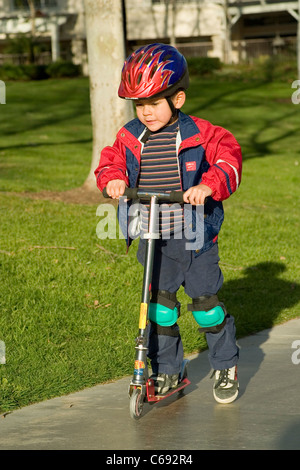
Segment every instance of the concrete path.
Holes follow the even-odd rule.
[[[181,398],[176,395],[154,405],[144,405],[145,414],[138,422],[130,418],[129,410],[128,388],[130,377],[108,384],[100,385],[66,396],[29,406],[0,417],[0,450],[147,450],[151,451],[164,450],[219,450],[242,449],[249,450],[300,449],[300,318],[249,337],[239,340],[240,352],[239,372],[240,394],[236,401],[229,405],[216,404],[212,396],[213,380],[210,380],[210,371],[206,352],[190,356],[189,377],[192,383]]]

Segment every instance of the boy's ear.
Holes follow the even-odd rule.
[[[174,101],[174,105],[176,109],[180,109],[184,104],[185,103],[186,95],[184,91],[182,90],[180,90],[176,95]]]

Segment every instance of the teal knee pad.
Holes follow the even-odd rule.
[[[201,328],[208,329],[216,327],[223,325],[225,318],[225,314],[223,308],[219,305],[207,311],[192,311],[192,313],[196,321],[200,326]]]
[[[178,318],[178,310],[176,306],[172,309],[164,306],[158,303],[154,303],[150,302],[149,309],[149,318],[152,322],[156,323],[161,326],[166,327],[171,326],[175,324]]]

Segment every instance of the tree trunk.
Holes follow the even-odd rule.
[[[34,49],[36,33],[36,25],[35,23],[36,11],[34,3],[34,0],[27,0],[30,12],[31,33],[31,36],[29,44],[29,61],[31,64],[35,63],[35,56]]]
[[[93,147],[91,169],[84,186],[90,189],[96,188],[94,172],[99,163],[101,149],[105,146],[113,144],[116,134],[120,127],[133,117],[132,103],[119,98],[117,93],[120,81],[121,71],[125,57],[125,42],[123,26],[122,0],[85,0],[86,27],[90,85],[91,116],[93,131]]]
[[[35,24],[36,8],[35,10],[34,0],[27,0],[28,5],[29,7],[30,13],[31,29],[31,33],[32,37],[35,37],[36,29]]]
[[[300,79],[300,0],[298,0],[298,21],[297,38],[297,60],[298,76],[299,81]]]

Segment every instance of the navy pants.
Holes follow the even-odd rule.
[[[212,248],[198,256],[191,250],[186,250],[186,239],[176,239],[172,238],[168,240],[156,240],[152,281],[152,290],[166,290],[172,293],[177,292],[180,286],[184,287],[186,293],[189,297],[194,298],[204,295],[210,295],[217,294],[223,283],[223,276],[219,264],[218,247],[217,242]],[[172,336],[157,334],[150,323],[148,327],[148,355],[150,359],[153,373],[176,374],[180,372],[183,356],[183,347],[180,335]],[[239,350],[236,343],[234,318],[227,314],[225,327],[218,333],[206,333],[206,338],[209,350],[209,359],[211,367],[215,370],[220,370],[232,367],[238,363]],[[137,255],[139,261],[143,266],[145,254],[145,241],[140,239]],[[172,328],[180,330],[176,323]]]

